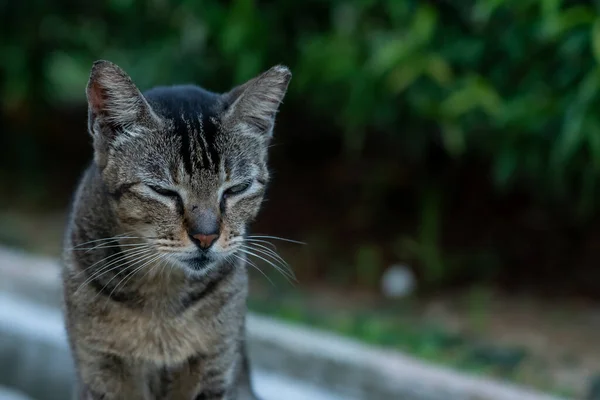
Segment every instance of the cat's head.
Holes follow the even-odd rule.
[[[200,271],[228,257],[234,257],[242,244],[247,225],[258,213],[269,177],[267,166],[267,151],[273,131],[275,117],[292,75],[286,67],[277,66],[225,94],[215,94],[193,86],[181,86],[156,88],[142,94],[124,71],[114,64],[106,61],[97,61],[93,67],[87,89],[89,109],[89,131],[93,138],[95,162],[100,171],[110,203],[121,229],[135,243],[142,241],[190,270]]]

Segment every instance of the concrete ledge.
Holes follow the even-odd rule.
[[[21,299],[6,295],[0,293],[0,384],[6,386],[17,389],[33,398],[41,400],[63,400],[71,398],[73,375],[73,367],[61,319],[61,315],[58,309],[35,304],[29,304]]]
[[[558,398],[493,380],[472,377],[408,357],[396,352],[372,347],[349,339],[307,328],[283,324],[268,318],[250,315],[248,323],[251,357],[265,369],[284,370],[286,374],[321,385],[326,385],[336,392],[361,399],[378,400],[391,399],[414,400],[446,400],[453,399],[478,400],[558,400]],[[260,353],[270,353],[272,357],[263,357]]]
[[[248,341],[253,365],[264,372],[258,386],[261,393],[265,393],[284,376],[291,384],[302,382],[315,388],[315,392],[302,391],[304,399],[319,400],[318,387],[329,389],[345,399],[391,400],[560,400],[557,398],[493,380],[472,377],[405,356],[397,352],[375,348],[352,340],[304,327],[291,325],[257,315],[250,315],[248,319]],[[0,384],[18,388],[31,397],[52,400],[66,399],[72,377],[70,368],[52,368],[61,365],[71,365],[59,312],[60,294],[58,267],[55,261],[31,256],[15,251],[0,248]],[[293,399],[276,390],[272,398]],[[49,365],[38,366],[41,353],[44,360],[52,360]],[[269,374],[277,374],[277,379],[269,381]],[[18,318],[14,315],[27,315],[27,318]]]
[[[10,293],[44,304],[56,306],[60,306],[61,296],[61,285],[59,271],[59,267],[56,261],[51,259],[31,255],[19,250],[10,249],[0,246],[0,293]]]
[[[28,397],[25,397],[24,395],[19,392],[15,392],[15,391],[0,387],[0,400],[32,400]]]
[[[74,374],[61,315],[58,309],[33,303],[11,295],[0,294],[0,385],[18,389],[22,393],[38,400],[61,400],[70,399]],[[316,386],[288,378],[277,374],[255,369],[253,373],[253,379],[256,390],[263,400],[307,400],[343,400],[343,398]],[[5,394],[0,389],[0,400],[17,400],[16,394]]]

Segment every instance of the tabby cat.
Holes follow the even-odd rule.
[[[88,128],[93,140],[94,158],[84,174],[75,194],[65,240],[63,277],[66,327],[77,371],[78,384],[76,399],[124,399],[221,400],[256,399],[251,387],[245,345],[245,319],[248,281],[244,248],[248,241],[247,226],[257,215],[269,177],[267,166],[267,151],[273,131],[275,117],[292,75],[286,67],[277,66],[224,94],[217,94],[192,85],[154,88],[142,94],[123,70],[109,61],[96,61],[93,66],[87,89],[89,112]]]

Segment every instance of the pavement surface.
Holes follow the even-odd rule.
[[[32,400],[32,399],[22,394],[22,393],[11,390],[5,387],[0,387],[0,400]]]
[[[59,310],[30,303],[18,298],[0,293],[0,332],[9,329],[13,332],[17,332],[21,338],[26,338],[26,342],[33,344],[37,341],[42,341],[54,346],[59,351],[63,352],[67,351],[66,337],[61,316]],[[265,400],[352,400],[347,397],[339,397],[319,388],[269,372],[256,370],[252,373],[256,392]],[[9,391],[6,387],[0,390],[0,400],[34,400],[21,394],[15,391]],[[71,373],[71,365],[54,365],[53,368],[64,369],[62,374],[63,378]],[[46,352],[39,351],[37,355],[38,362],[42,362]],[[11,382],[2,382],[4,377],[0,376],[0,384],[7,384]],[[35,400],[46,400],[39,396],[35,396]],[[5,366],[14,370],[9,364],[8,359]],[[0,353],[0,364],[4,363]],[[27,388],[18,388],[22,390],[27,390]],[[30,354],[35,358],[36,354]]]
[[[371,346],[349,339],[308,327],[284,323],[271,318],[250,313],[247,320],[248,349],[254,366],[254,382],[257,393],[265,400],[398,400],[565,400],[560,398],[497,380],[467,375],[414,358],[401,353]],[[0,247],[0,387],[18,389],[32,400],[64,400],[69,398],[74,375],[59,308],[61,292],[58,266],[56,260],[33,256],[24,252]],[[8,393],[0,391],[0,400],[11,400]]]

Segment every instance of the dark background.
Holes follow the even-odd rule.
[[[392,344],[436,361],[455,337],[396,321],[399,313],[418,314],[435,298],[447,304],[466,296],[465,305],[454,310],[476,325],[481,318],[494,318],[492,298],[503,304],[524,297],[540,305],[530,315],[546,314],[569,303],[584,314],[600,297],[600,252],[599,195],[600,184],[600,21],[597,2],[568,0],[491,0],[421,1],[383,0],[321,1],[113,0],[101,2],[31,0],[26,2],[4,1],[0,4],[0,130],[0,237],[6,243],[36,251],[49,239],[52,254],[58,253],[61,223],[46,229],[45,215],[63,215],[78,176],[91,156],[84,90],[92,62],[100,58],[115,62],[127,71],[142,90],[158,85],[193,82],[215,91],[224,91],[281,62],[295,74],[278,118],[271,163],[274,179],[255,231],[305,241],[307,246],[281,245],[280,252],[294,268],[300,284],[257,291],[280,299],[293,293],[322,293],[323,302],[312,307],[303,300],[283,310],[264,306],[269,300],[256,299],[256,309],[328,327],[380,344]],[[399,263],[417,279],[408,301],[383,299],[380,278],[390,265]],[[501,376],[519,379],[516,368],[528,352],[502,349],[493,354],[492,371],[508,357],[509,368]],[[558,390],[551,375],[531,384]],[[350,313],[339,321],[330,316],[355,307],[364,313]],[[563,319],[553,325],[577,331],[573,321]],[[331,305],[321,318],[307,310]],[[591,377],[599,367],[594,360],[585,369]],[[434,318],[447,331],[453,331],[445,319]],[[386,322],[371,319],[382,312]],[[600,350],[598,340],[588,345]],[[524,309],[516,300],[515,311]]]

